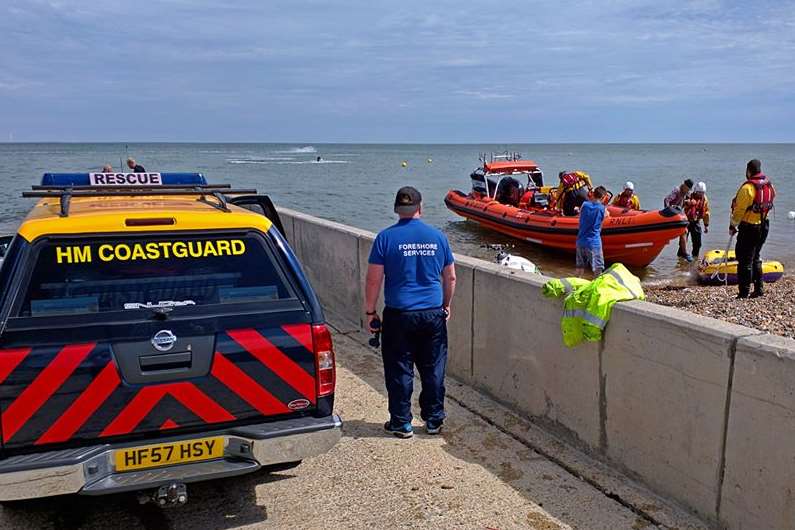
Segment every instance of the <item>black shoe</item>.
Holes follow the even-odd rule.
[[[760,290],[756,290],[752,293],[751,293],[749,297],[752,298],[758,298],[764,296],[764,291]]]
[[[747,293],[739,292],[736,298],[739,299],[745,299],[749,298],[749,294]]]

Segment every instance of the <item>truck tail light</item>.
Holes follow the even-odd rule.
[[[334,392],[336,379],[335,368],[335,360],[331,335],[328,329],[325,325],[312,325],[312,331],[313,343],[316,362],[317,376],[317,396],[321,397],[329,395]]]

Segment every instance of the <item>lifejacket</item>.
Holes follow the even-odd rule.
[[[746,210],[759,214],[764,219],[773,207],[776,192],[772,184],[764,174],[760,173],[749,178],[745,182],[754,186],[756,192],[751,206]]]
[[[685,208],[685,213],[689,221],[696,221],[704,218],[706,204],[706,200],[704,196],[697,199],[692,197],[686,201]]]
[[[627,194],[623,192],[615,199],[614,205],[623,208],[630,208],[632,199],[634,192]]]
[[[560,180],[563,187],[564,191],[570,191],[578,189],[585,185],[585,181],[580,171],[575,171],[573,172],[567,172],[560,176]]]

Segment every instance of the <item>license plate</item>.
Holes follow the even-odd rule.
[[[124,471],[156,467],[221,458],[224,453],[224,437],[211,437],[210,438],[194,439],[175,442],[134,447],[115,451],[114,457],[117,471]]]

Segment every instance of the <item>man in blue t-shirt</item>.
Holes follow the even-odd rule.
[[[365,295],[365,319],[371,332],[378,331],[377,303],[383,282],[385,303],[382,334],[382,351],[390,417],[383,427],[397,437],[408,438],[413,435],[411,405],[415,364],[419,372],[422,386],[419,401],[422,415],[428,434],[439,434],[446,415],[444,409],[444,382],[447,353],[447,322],[456,281],[453,255],[444,234],[420,220],[422,210],[420,193],[414,187],[403,187],[397,193],[394,210],[400,216],[398,223],[380,232],[375,239],[369,258]]]
[[[576,245],[576,260],[577,276],[583,276],[585,267],[590,267],[595,277],[599,275],[604,271],[604,262],[601,238],[601,229],[604,218],[608,215],[603,201],[607,193],[605,187],[599,186],[593,190],[590,200],[582,204],[579,215],[579,227]]]

